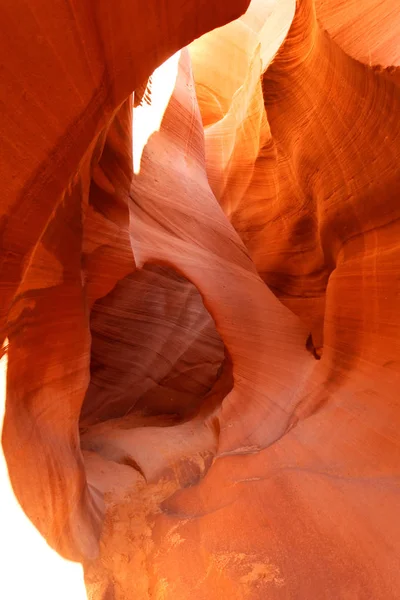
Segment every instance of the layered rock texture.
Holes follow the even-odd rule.
[[[400,597],[400,82],[400,12],[396,1],[288,0],[148,0],[4,2],[0,2],[2,65],[0,92],[2,132],[0,165],[2,188],[0,230],[2,434],[1,491],[6,501],[2,516],[7,534],[0,541],[5,569],[0,588],[3,598],[79,598],[91,600],[304,600],[394,600]]]

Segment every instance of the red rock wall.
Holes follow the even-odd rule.
[[[360,3],[356,0],[316,0],[317,14],[321,24],[338,44],[348,53],[355,58],[369,65],[380,64],[386,66],[400,64],[400,50],[398,42],[398,35],[400,24],[400,11],[397,3],[390,0],[364,0]]]
[[[179,50],[200,35],[241,15],[248,2],[211,6],[204,1],[81,5],[40,3],[17,20],[19,5],[3,7],[4,50],[12,54],[1,89],[4,108],[3,165],[2,308],[8,369],[2,445],[15,497],[33,524],[60,555],[83,563],[88,599],[204,598],[261,599],[397,599],[399,543],[400,318],[399,239],[400,90],[396,71],[370,68],[360,41],[348,46],[354,6],[304,0],[277,5],[253,1],[245,16]],[[374,51],[383,66],[394,64],[395,20],[384,41],[377,32],[393,8],[379,3],[359,11],[364,24],[378,11]],[[29,58],[21,49],[25,39],[31,40]]]

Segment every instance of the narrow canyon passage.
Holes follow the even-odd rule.
[[[339,0],[247,0],[213,3],[203,0],[100,1],[94,4],[58,0],[52,6],[45,0],[29,8],[18,0],[13,6],[0,2],[4,77],[0,83],[3,131],[0,166],[3,187],[0,226],[2,440],[0,487],[3,494],[0,593],[6,599],[151,600],[304,600],[396,600],[400,593],[400,311],[400,91],[398,43],[400,16],[392,0],[344,3]]]

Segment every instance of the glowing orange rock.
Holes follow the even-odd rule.
[[[254,2],[238,2],[216,7],[198,1],[182,6],[172,0],[166,4],[119,3],[115,6],[36,8],[20,16],[19,34],[2,42],[15,53],[13,69],[4,80],[5,118],[2,268],[4,335],[2,366],[7,395],[2,442],[15,499],[46,540],[62,556],[83,564],[88,599],[150,598],[168,599],[397,598],[400,521],[398,516],[400,403],[399,228],[400,91],[395,70],[370,68],[363,45],[348,38],[356,5],[311,0]],[[393,63],[396,22],[382,42],[375,28],[373,53],[385,67]],[[369,2],[361,14],[366,23],[373,13],[389,18],[391,8]],[[22,60],[21,40],[31,37],[31,62]],[[18,5],[3,14],[11,32],[18,14]],[[235,17],[236,21],[191,40]]]

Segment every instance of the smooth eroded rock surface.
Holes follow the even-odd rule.
[[[342,2],[338,0],[237,0],[228,3],[168,0],[80,3],[59,1],[28,6],[18,1],[0,5],[3,56],[0,98],[2,109],[0,250],[3,422],[0,485],[7,501],[2,516],[6,533],[0,542],[7,573],[29,573],[25,578],[6,576],[0,586],[4,598],[75,598],[93,600],[218,600],[397,599],[400,592],[400,461],[400,81],[397,68],[400,21],[395,1]]]

